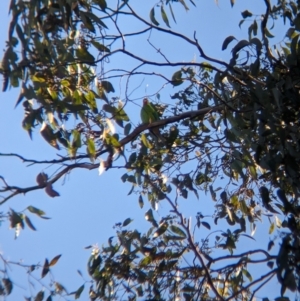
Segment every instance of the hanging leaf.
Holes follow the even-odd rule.
[[[171,4],[170,2],[169,4],[169,8],[173,19],[175,23],[177,23],[175,17]]]
[[[87,153],[89,154],[90,158],[95,159],[96,155],[96,151],[95,144],[93,139],[88,138],[87,141]]]
[[[222,45],[222,50],[228,49],[227,48],[227,47],[232,41],[236,39],[234,36],[228,36],[224,41]]]
[[[170,28],[170,26],[169,21],[165,12],[163,5],[161,5],[161,12],[162,18],[166,25]]]
[[[189,9],[184,0],[179,0],[179,1],[184,7],[187,12]]]
[[[29,228],[35,231],[36,231],[36,230],[35,226],[34,226],[29,218],[25,215],[25,217],[24,215],[25,221]]]
[[[245,47],[247,47],[250,43],[246,40],[242,40],[238,42],[236,46],[232,49],[233,56],[236,55],[237,51],[238,52]]]
[[[154,7],[153,7],[150,12],[150,19],[153,24],[157,26],[159,26],[159,24],[155,18],[155,14]]]

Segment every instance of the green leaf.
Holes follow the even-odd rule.
[[[264,31],[265,35],[269,38],[274,38],[274,35],[271,34],[267,28],[265,28]]]
[[[107,93],[114,92],[115,92],[113,85],[108,81],[101,81],[100,85],[101,83],[101,85]]]
[[[159,24],[155,18],[155,12],[154,7],[153,7],[150,12],[150,19],[153,24],[157,26],[159,26]]]
[[[30,212],[35,214],[41,217],[42,216],[46,214],[45,212],[37,208],[32,206],[28,206],[27,208]]]
[[[105,11],[106,7],[107,9],[107,4],[105,0],[96,0],[96,1],[102,10]]]
[[[116,134],[115,134],[111,136],[110,136],[108,140],[110,145],[111,145],[115,147],[121,147],[121,145],[118,138]]]
[[[169,21],[165,12],[163,5],[161,5],[161,12],[162,18],[166,25],[170,28],[170,26]]]
[[[87,141],[87,152],[92,159],[95,159],[96,155],[96,150],[94,140],[90,138],[88,138]]]
[[[96,41],[92,40],[91,43],[96,49],[102,52],[105,52],[110,53],[110,49],[105,46],[102,44]]]
[[[177,71],[172,75],[172,79],[171,82],[173,86],[177,86],[182,84],[183,83],[182,76],[182,71],[180,70],[178,71]]]
[[[85,12],[81,11],[79,11],[80,16],[83,23],[87,30],[88,29],[90,31],[94,33],[96,32],[92,22],[90,18],[89,18]]]
[[[151,149],[153,148],[153,146],[148,140],[144,132],[143,134],[142,132],[141,139],[145,147]]]
[[[182,237],[186,237],[186,236],[185,232],[178,227],[174,225],[170,225],[169,228],[171,231],[178,235]]]
[[[72,143],[72,147],[76,148],[76,149],[81,147],[82,143],[81,145],[81,133],[77,130],[73,130],[72,132],[73,138]]]
[[[86,63],[94,63],[95,59],[94,56],[89,53],[86,49],[82,48],[77,48],[75,52],[77,57],[80,61],[82,61]]]
[[[271,223],[269,230],[269,234],[272,234],[275,228],[275,223]]]
[[[245,276],[247,277],[250,282],[254,281],[253,280],[251,274],[247,271],[249,270],[243,269],[242,271]]]
[[[187,12],[189,9],[184,0],[178,0],[184,7]]]
[[[107,29],[109,28],[106,25],[101,19],[91,12],[85,12],[85,15],[91,19],[96,23],[102,27],[106,28]]]

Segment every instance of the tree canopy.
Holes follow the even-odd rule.
[[[228,61],[216,58],[202,47],[196,27],[188,33],[173,28],[181,29],[177,16],[185,12],[184,19],[189,25],[189,12],[199,5],[198,1],[176,0],[147,1],[147,15],[141,14],[142,3],[138,1],[72,0],[10,0],[11,21],[0,71],[3,78],[3,91],[16,87],[20,92],[14,104],[24,108],[23,128],[30,136],[38,131],[49,146],[56,149],[56,157],[39,160],[25,157],[20,153],[0,153],[4,157],[19,159],[31,166],[42,166],[31,187],[18,187],[1,176],[1,205],[8,203],[17,195],[43,189],[49,197],[60,197],[55,185],[76,169],[98,170],[101,177],[113,169],[122,170],[120,185],[128,185],[129,195],[135,195],[149,226],[146,232],[136,229],[130,217],[115,226],[116,234],[100,247],[94,246],[87,264],[90,279],[77,288],[66,288],[56,281],[50,290],[37,289],[26,299],[39,301],[63,298],[67,299],[120,300],[254,300],[263,288],[271,288],[281,301],[300,293],[300,219],[300,128],[299,124],[300,90],[300,5],[297,1],[261,0],[257,11],[243,10],[238,28],[247,28],[248,34],[241,40],[230,34],[219,48],[227,52]],[[23,228],[35,229],[29,214],[45,218],[43,209],[28,205],[26,213],[12,209],[3,215],[18,236]],[[48,277],[52,267],[59,263],[60,254],[51,260],[26,266],[27,272],[41,278]],[[6,268],[0,271],[0,294],[5,297],[10,295],[14,286]],[[212,208],[209,217],[196,207],[191,217],[186,209],[191,198],[197,198]],[[269,224],[269,233],[263,246],[254,239],[263,222]],[[182,49],[196,54],[194,59],[187,57]],[[142,82],[151,82],[151,88],[145,92]],[[276,35],[283,27],[286,33],[282,38]],[[50,166],[55,172],[47,174],[44,166]],[[231,0],[230,4],[235,12],[236,2]],[[203,229],[209,230],[209,234],[203,238]]]

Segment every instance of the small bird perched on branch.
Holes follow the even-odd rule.
[[[156,109],[152,103],[147,100],[149,99],[145,98],[143,100],[143,104],[140,115],[141,115],[141,119],[143,124],[149,124],[154,122],[160,120],[159,115]],[[149,129],[149,130],[154,136],[163,142],[165,141],[164,137],[160,134],[159,127]]]

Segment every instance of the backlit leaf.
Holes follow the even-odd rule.
[[[165,23],[169,28],[170,26],[169,21],[165,12],[163,5],[161,5],[161,12],[162,18]]]
[[[62,255],[61,254],[56,256],[50,261],[49,266],[50,267],[55,265]]]

